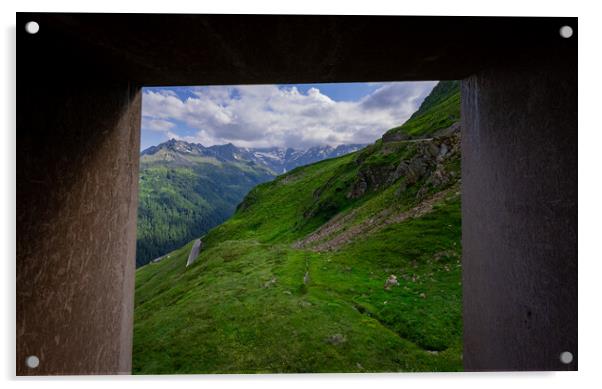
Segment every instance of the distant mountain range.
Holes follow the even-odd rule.
[[[208,147],[173,139],[141,151],[139,203],[138,212],[137,266],[141,266],[204,234],[230,217],[249,190],[261,183],[271,180],[280,174],[301,166],[350,153],[360,149],[363,145],[320,146],[302,150],[287,148],[243,148],[228,144]]]
[[[245,162],[251,164],[263,165],[277,175],[287,172],[297,167],[306,165],[326,159],[338,157],[362,149],[367,144],[346,144],[333,147],[328,145],[311,147],[307,149],[299,149],[275,147],[263,148],[248,148],[238,147],[232,144],[217,145],[206,147],[201,144],[190,143],[180,140],[172,139],[156,146],[152,146],[142,151],[141,158],[148,156],[150,160],[156,154],[176,163],[194,160],[194,157],[203,157],[214,158],[219,161],[226,162]]]

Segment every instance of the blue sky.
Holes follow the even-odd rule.
[[[333,145],[353,143],[371,143],[380,137],[387,129],[401,124],[414,112],[437,82],[431,81],[418,82],[366,83],[308,84],[216,86],[207,86],[144,88],[143,96],[141,149],[175,138],[210,146],[216,144],[232,143],[242,147],[282,147],[305,148],[317,145]]]

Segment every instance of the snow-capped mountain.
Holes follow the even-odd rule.
[[[299,149],[274,147],[264,148],[242,148],[231,144],[217,145],[206,147],[201,144],[190,143],[179,140],[172,139],[156,146],[152,146],[141,152],[142,159],[153,159],[157,157],[165,161],[179,161],[184,163],[189,160],[188,156],[212,157],[220,161],[239,162],[262,165],[278,175],[298,167],[323,160],[340,156],[356,151],[366,146],[362,144],[354,144],[340,145],[335,147],[329,146],[316,146],[305,150]]]

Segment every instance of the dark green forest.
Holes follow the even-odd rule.
[[[236,206],[251,188],[274,177],[267,170],[229,163],[221,163],[217,161],[200,161],[186,165],[163,160],[152,160],[147,162],[143,159],[141,166],[138,215],[137,266],[143,265],[185,244],[193,238],[201,236],[211,228],[225,221],[234,211]]]

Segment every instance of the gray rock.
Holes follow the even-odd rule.
[[[400,131],[400,132],[387,133],[383,135],[382,139],[384,143],[391,142],[407,140],[411,138],[408,134],[405,133]]]
[[[399,281],[398,281],[396,276],[391,274],[385,282],[384,287],[385,290],[390,290],[392,286],[397,286],[399,285]]]
[[[265,288],[269,288],[274,285],[277,281],[278,280],[274,277],[272,278],[266,282],[265,282],[263,287]]]
[[[460,120],[449,127],[442,129],[436,131],[433,135],[433,137],[446,137],[460,132],[461,128],[461,124]]]
[[[346,337],[343,335],[338,333],[333,335],[332,335],[326,339],[326,342],[333,345],[338,345],[343,343],[346,342]]]
[[[438,157],[441,158],[445,157],[447,154],[449,150],[447,145],[444,143],[442,143],[439,152]]]
[[[310,281],[309,271],[307,271],[304,276],[303,281],[303,282],[306,286]]]

